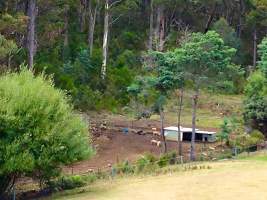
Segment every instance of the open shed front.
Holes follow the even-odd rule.
[[[200,133],[197,133],[196,131],[195,139],[196,141],[203,142],[212,142],[210,141],[209,141],[211,137],[212,136],[204,134]],[[183,132],[183,136],[182,141],[191,141],[192,133],[193,132],[185,132],[184,134]]]
[[[214,142],[216,141],[215,132],[201,131],[198,129],[196,129],[196,135],[195,140],[201,142]],[[173,141],[178,141],[178,128],[176,127],[166,127],[164,130],[164,134],[166,138],[166,140]],[[191,141],[192,133],[192,129],[190,128],[186,128],[182,127],[180,128],[181,132],[180,141]]]

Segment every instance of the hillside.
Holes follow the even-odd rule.
[[[67,171],[71,171],[77,174],[85,172],[89,169],[104,168],[110,164],[125,160],[134,161],[145,153],[151,153],[158,156],[162,153],[163,149],[151,144],[151,140],[156,139],[161,140],[161,137],[156,137],[151,134],[141,135],[135,134],[131,132],[127,135],[123,134],[123,129],[126,128],[132,129],[136,131],[142,131],[140,130],[151,132],[151,128],[156,127],[159,131],[160,125],[159,115],[154,115],[149,119],[145,119],[137,120],[133,117],[133,113],[115,114],[104,112],[99,113],[93,112],[89,112],[86,118],[91,125],[91,129],[93,136],[93,144],[97,150],[97,154],[92,159],[80,162],[71,166]],[[197,115],[197,127],[207,130],[219,131],[220,126],[223,122],[224,117],[236,116],[239,120],[242,113],[242,95],[213,95],[206,92],[203,92],[200,98],[200,103]],[[187,92],[185,96],[184,103],[184,107],[181,119],[182,119],[182,125],[186,127],[191,127],[192,114],[191,103],[191,93]],[[177,122],[177,116],[176,112],[177,108],[174,99],[169,99],[168,105],[165,114],[165,126],[176,126]],[[190,142],[183,142],[183,152],[185,159],[188,159],[188,154],[190,147]],[[168,141],[167,143],[168,151],[177,150],[177,143]],[[101,130],[101,124],[107,122],[107,130]],[[196,144],[199,153],[203,146],[202,142]],[[216,146],[216,144],[207,144],[207,146]]]
[[[52,195],[56,192],[77,188],[96,181],[97,183],[84,189],[83,194],[71,197],[69,199],[121,199],[125,200],[136,199],[190,199],[204,200],[245,198],[244,200],[253,199],[260,194],[263,199],[267,199],[263,187],[263,178],[267,178],[262,169],[267,163],[254,160],[244,160],[210,163],[205,162],[234,158],[242,152],[252,152],[267,149],[267,0],[4,0],[0,0],[0,200],[15,198],[25,200]],[[110,181],[110,177],[151,173],[168,166],[185,163],[189,165],[178,167],[173,176],[163,175],[158,176],[132,177]],[[204,169],[198,165],[207,165]]]

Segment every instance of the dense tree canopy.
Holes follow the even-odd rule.
[[[262,0],[0,0],[0,195],[11,188],[17,178],[24,175],[36,178],[43,184],[60,173],[61,166],[83,159],[92,154],[86,124],[74,113],[74,109],[78,111],[99,110],[103,109],[115,112],[131,107],[131,98],[134,102],[135,109],[138,113],[137,118],[149,117],[153,111],[161,116],[161,134],[164,140],[164,110],[167,98],[177,92],[179,97],[175,100],[179,103],[177,124],[179,133],[184,91],[189,89],[192,93],[192,120],[191,159],[195,160],[195,139],[198,101],[201,90],[245,95],[243,115],[246,123],[267,134],[267,0]],[[229,141],[229,123],[225,121],[219,138],[223,141]],[[236,139],[241,147],[244,137],[250,137],[242,132]],[[256,131],[255,137],[251,137],[254,144],[259,135]],[[179,155],[182,155],[182,147],[179,145]],[[24,63],[29,69],[20,68]]]
[[[31,177],[38,180],[43,184],[52,178],[58,176],[63,164],[69,164],[86,158],[92,154],[92,150],[90,146],[90,139],[88,136],[88,129],[86,124],[72,109],[65,94],[61,90],[54,89],[52,81],[46,78],[42,75],[36,77],[29,71],[24,69],[19,73],[8,73],[0,78],[0,131],[0,197],[6,190],[10,190],[16,179],[24,175]]]
[[[10,51],[8,56],[1,56],[1,65],[8,66],[9,69],[15,69],[23,62],[27,62],[29,66],[33,65],[36,70],[41,71],[45,69],[47,73],[55,75],[55,85],[66,90],[71,94],[76,106],[83,109],[111,109],[115,106],[126,105],[129,101],[126,87],[130,86],[136,75],[142,74],[143,51],[150,50],[164,51],[172,49],[183,42],[185,33],[196,32],[206,33],[210,30],[214,30],[219,33],[227,45],[237,49],[237,53],[234,58],[234,62],[241,65],[248,72],[251,65],[254,65],[257,55],[256,45],[266,33],[266,12],[267,7],[265,1],[255,0],[221,1],[205,0],[189,1],[183,0],[136,0],[132,1],[124,0],[120,1],[112,0],[101,1],[97,0],[58,0],[54,1],[34,0],[18,1],[9,0],[0,2],[0,32],[8,43],[0,45],[16,44],[19,51]],[[230,92],[241,92],[244,84],[236,76],[235,84]],[[106,74],[105,81],[101,80],[101,72]],[[98,99],[104,99],[101,103]]]
[[[246,85],[245,92],[246,98],[244,104],[245,104],[244,111],[244,116],[246,121],[254,128],[258,129],[266,134],[267,132],[267,40],[265,37],[259,46],[259,50],[260,60],[258,63],[258,69],[253,73],[251,75],[248,79],[248,84]]]

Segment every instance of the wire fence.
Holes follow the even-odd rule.
[[[170,152],[166,154],[164,154],[159,158],[155,157],[146,157],[146,155],[142,156],[138,161],[132,162],[125,161],[116,163],[117,164],[104,166],[95,170],[88,172],[79,173],[78,175],[88,178],[84,176],[93,175],[99,179],[103,178],[112,179],[116,178],[118,176],[130,174],[140,173],[141,174],[145,172],[149,174],[155,172],[160,174],[160,173],[164,172],[164,169],[167,169],[167,172],[182,171],[201,169],[210,169],[211,167],[209,163],[201,162],[193,162],[189,160],[190,156],[186,154],[183,156],[177,156],[174,152]],[[214,161],[226,158],[237,158],[241,154],[246,152],[248,156],[253,152],[261,150],[265,150],[267,154],[267,148],[266,143],[262,143],[262,144],[246,146],[247,147],[235,147],[227,149],[219,149],[207,147],[203,146],[204,147],[200,151],[196,153],[196,161]],[[15,186],[12,191],[12,199],[16,199],[16,191]],[[167,166],[175,166],[173,168],[163,168]]]
[[[267,150],[266,143],[260,144],[243,147],[236,147],[224,149],[220,149],[209,147],[203,147],[200,151],[195,154],[196,159],[193,161],[190,160],[190,153],[187,153],[182,156],[177,156],[175,152],[170,152],[166,154],[162,154],[159,158],[154,157],[150,162],[146,155],[140,157],[136,162],[130,162],[126,160],[114,164],[110,164],[90,171],[91,173],[104,174],[114,177],[121,174],[128,173],[133,173],[137,171],[142,171],[141,168],[146,168],[146,165],[150,166],[153,169],[151,166],[156,166],[159,168],[170,165],[178,165],[182,166],[186,164],[186,165],[190,166],[195,165],[200,163],[195,161],[215,161],[223,159],[234,159],[243,153],[247,153],[248,156],[250,153],[261,150]],[[86,172],[79,173],[79,175],[88,175],[89,173],[88,171]],[[143,163],[140,161],[143,157]]]

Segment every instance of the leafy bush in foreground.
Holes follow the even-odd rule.
[[[49,188],[53,190],[54,191],[66,190],[73,189],[79,187],[85,186],[86,184],[95,182],[96,181],[98,177],[97,178],[96,174],[90,174],[86,176],[75,175],[73,176],[62,176],[55,180],[49,181],[48,184]]]
[[[88,131],[87,126],[78,115],[74,114],[72,107],[68,102],[68,99],[62,91],[55,89],[51,80],[44,77],[44,75],[34,76],[32,72],[25,69],[18,73],[8,73],[0,78],[0,195],[12,188],[12,185],[19,176],[26,175],[39,180],[41,184],[45,183],[50,179],[58,176],[62,165],[69,164],[84,159],[92,154],[92,150],[89,144]]]

